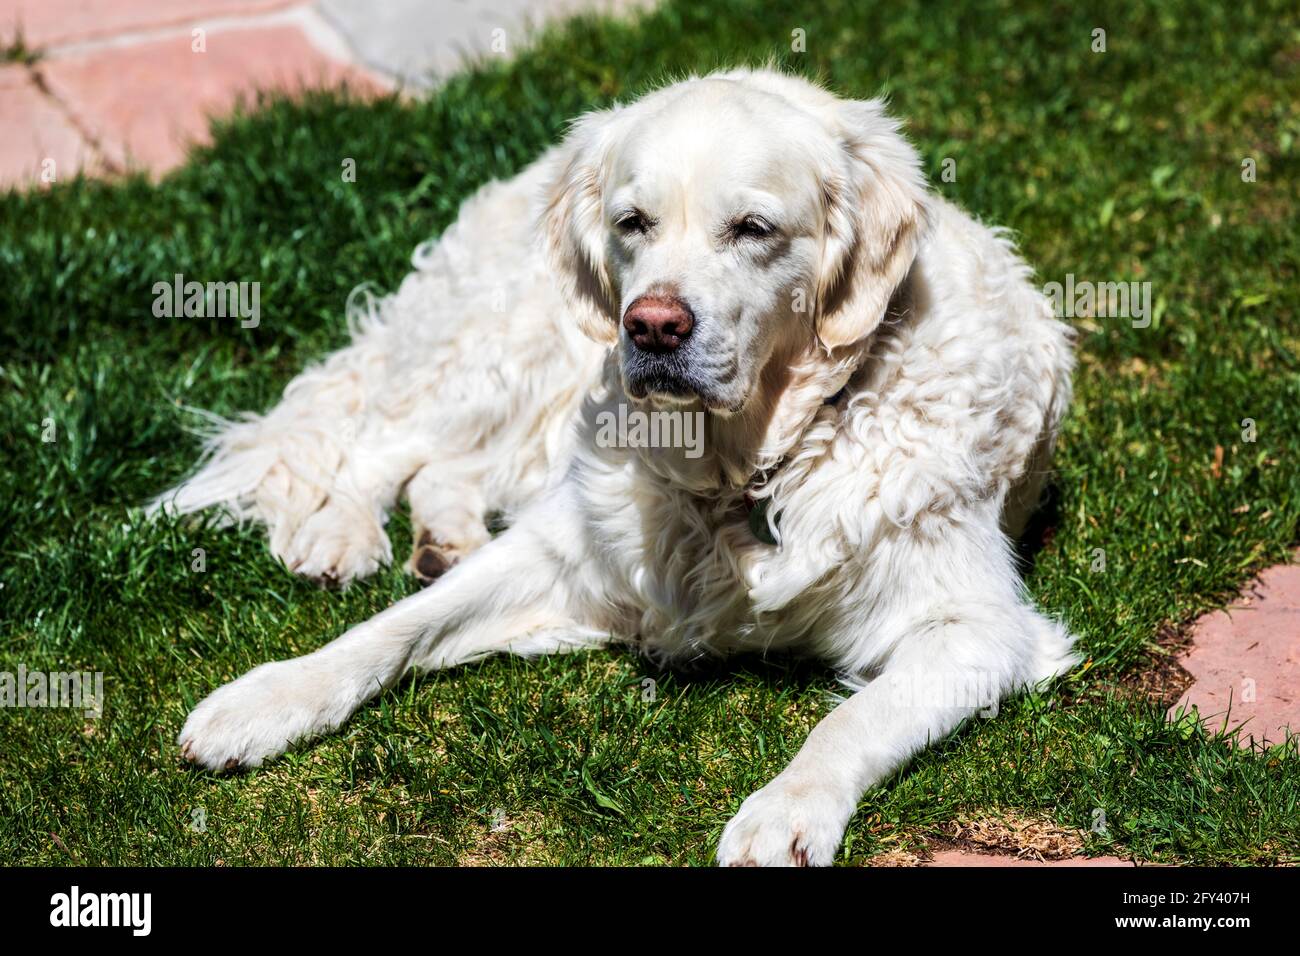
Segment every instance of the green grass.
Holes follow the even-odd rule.
[[[544,862],[704,864],[739,800],[782,768],[826,707],[835,676],[817,667],[747,660],[697,674],[655,674],[639,659],[617,651],[525,663],[502,659],[400,685],[330,738],[251,774],[222,779],[182,769],[172,741],[190,705],[258,662],[308,651],[415,588],[395,569],[342,594],[322,592],[276,565],[257,531],[142,522],[137,505],[187,472],[198,449],[184,405],[226,412],[267,408],[299,367],[345,342],[342,303],[359,281],[394,287],[415,243],[444,229],[472,188],[525,166],[576,113],[694,69],[773,58],[858,97],[888,91],[941,191],[983,218],[1012,228],[1044,279],[1151,280],[1160,315],[1147,330],[1116,319],[1083,319],[1076,400],[1059,450],[1057,525],[1028,578],[1036,599],[1080,634],[1091,662],[1054,697],[1014,702],[926,753],[860,805],[842,855],[850,863],[942,833],[952,821],[990,815],[1043,818],[1086,831],[1101,808],[1109,825],[1086,848],[1184,864],[1300,861],[1300,763],[1294,745],[1259,754],[1164,721],[1161,708],[1123,689],[1152,663],[1156,634],[1224,601],[1254,570],[1287,557],[1300,525],[1300,379],[1299,10],[1291,3],[1109,3],[1098,13],[1057,1],[1032,14],[989,0],[918,4],[674,0],[640,25],[589,20],[549,33],[514,63],[482,65],[422,102],[270,101],[219,126],[215,143],[161,183],[73,181],[45,193],[0,197],[0,668],[104,671],[107,712],[96,722],[68,710],[0,710],[0,863],[179,864]],[[204,280],[261,281],[262,325],[246,331],[234,320],[153,318],[151,285],[178,272]],[[788,54],[792,29],[806,30],[807,53]],[[1089,50],[1095,26],[1108,30],[1106,54]],[[1241,182],[1244,156],[1257,160],[1258,182]],[[938,182],[946,157],[957,159],[957,181]],[[207,572],[190,571],[192,549],[205,548]],[[410,532],[400,514],[391,529],[399,550]],[[355,185],[339,176],[347,157],[358,162]],[[658,680],[655,701],[641,700],[645,676]],[[1257,441],[1242,441],[1242,419],[1256,421]],[[1096,548],[1106,550],[1106,571],[1090,571]],[[57,442],[42,442],[44,420],[53,419]]]
[[[40,61],[40,52],[30,47],[26,43],[21,28],[12,34],[0,47],[0,65],[10,64],[22,66],[31,66]]]

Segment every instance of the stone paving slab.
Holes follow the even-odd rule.
[[[95,50],[43,61],[37,66],[54,96],[92,133],[103,151],[118,166],[164,170],[182,162],[188,143],[206,141],[209,115],[229,112],[240,96],[256,89],[296,90],[313,86],[336,86],[345,80],[361,92],[375,92],[379,87],[356,70],[321,53],[295,25],[282,25],[252,29],[211,30],[206,34],[206,52],[193,52],[188,30],[160,40]]]
[[[0,66],[0,138],[0,189],[31,183],[51,184],[48,178],[42,180],[42,171],[49,170],[55,182],[70,176],[79,168],[98,169],[98,159],[63,112],[40,91],[30,73],[22,66]]]
[[[20,33],[27,48],[45,48],[131,32],[189,23],[202,18],[242,16],[288,7],[301,0],[0,0],[0,42],[8,41]]]
[[[61,178],[80,168],[97,175],[135,167],[161,172],[181,162],[189,144],[205,141],[210,116],[227,112],[241,95],[257,89],[285,91],[347,82],[364,93],[390,88],[394,81],[417,89],[452,73],[474,55],[514,56],[530,39],[532,26],[583,11],[622,13],[652,5],[654,0],[41,0],[0,0],[0,45],[10,46],[20,35],[26,48],[36,54],[35,64],[14,65],[3,94],[6,141],[0,148],[0,184],[35,184],[42,162],[53,157]],[[206,29],[207,51],[200,54],[189,50],[193,27]]]
[[[1194,624],[1189,651],[1179,661],[1195,680],[1169,714],[1195,705],[1206,728],[1217,731],[1226,722],[1229,728],[1243,727],[1237,741],[1244,746],[1253,742],[1275,744],[1284,741],[1287,727],[1300,734],[1300,563],[1268,568],[1232,607],[1207,615]]]
[[[359,59],[369,67],[382,72],[411,87],[427,86],[463,67],[466,59],[478,56],[513,56],[527,43],[530,26],[588,11],[622,14],[651,5],[651,0],[435,0],[319,0],[317,7],[323,16],[345,35]]]

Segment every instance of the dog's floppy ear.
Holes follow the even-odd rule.
[[[603,222],[602,188],[614,136],[614,109],[587,113],[574,124],[555,154],[541,217],[541,227],[550,265],[556,272],[583,331],[598,342],[612,345],[617,339],[619,305],[616,291],[612,288],[605,253],[606,234]]]
[[[815,296],[818,338],[828,349],[851,344],[869,335],[881,322],[893,294],[908,273],[929,221],[926,185],[917,154],[899,132],[898,124],[888,117],[880,100],[842,102],[838,114],[841,153],[838,168],[828,174],[823,185],[827,232]]]

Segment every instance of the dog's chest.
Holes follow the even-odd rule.
[[[769,631],[777,621],[761,616],[750,595],[756,583],[775,573],[786,557],[766,532],[763,510],[751,507],[739,493],[726,500],[701,499],[688,494],[659,491],[640,500],[635,521],[641,526],[640,543],[627,576],[632,589],[636,636],[650,653],[676,659],[773,647],[774,640]],[[795,629],[782,635],[780,644],[794,643],[799,636]]]

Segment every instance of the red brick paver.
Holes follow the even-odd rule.
[[[28,48],[42,48],[193,22],[200,19],[249,15],[291,6],[301,0],[0,0],[0,41],[8,41],[20,34]]]
[[[253,29],[236,29],[207,32],[205,52],[193,52],[190,33],[128,46],[105,48],[43,62],[38,66],[52,93],[97,137],[104,152],[119,164],[164,170],[182,161],[188,143],[206,140],[209,115],[227,113],[241,95],[257,89],[297,90],[307,86],[332,86],[347,80],[353,88],[374,92],[378,87],[363,74],[320,53],[296,26],[284,25]]]
[[[1207,615],[1194,624],[1191,648],[1180,662],[1196,680],[1170,714],[1194,704],[1207,728],[1218,730],[1226,721],[1230,729],[1244,725],[1237,741],[1243,745],[1255,742],[1274,744],[1284,741],[1286,727],[1300,734],[1300,564],[1275,566],[1263,572],[1257,583],[1230,608]]]
[[[0,187],[37,185],[52,158],[58,179],[70,178],[79,168],[96,175],[136,167],[160,173],[181,162],[190,143],[206,141],[210,117],[227,113],[240,97],[261,90],[293,93],[306,87],[347,85],[360,93],[374,93],[389,85],[353,61],[345,43],[305,0],[0,0],[0,45],[10,46],[19,35],[35,62],[4,66],[0,83]],[[201,49],[195,49],[194,30],[203,29]]]
[[[97,161],[93,153],[61,110],[43,94],[25,67],[0,65],[0,127],[4,132],[0,139],[0,189],[22,184],[36,183],[49,184],[49,178],[42,179],[42,172],[48,169],[56,181],[70,176],[80,167],[97,168]]]

